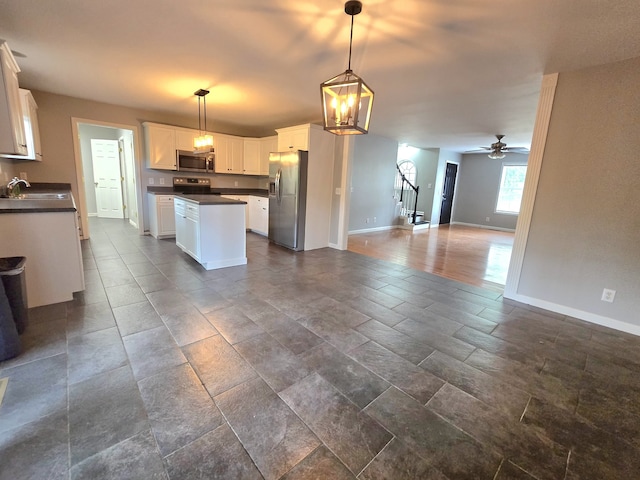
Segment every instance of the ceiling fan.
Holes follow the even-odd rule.
[[[477,153],[485,151],[489,151],[489,158],[496,159],[500,159],[504,158],[506,153],[529,153],[529,149],[525,147],[513,147],[509,148],[506,143],[502,142],[502,138],[504,138],[504,135],[496,134],[497,142],[492,143],[490,147],[479,147],[483,150],[477,150],[466,152],[464,153]]]

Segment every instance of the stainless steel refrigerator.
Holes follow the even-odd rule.
[[[307,182],[308,152],[297,151],[270,153],[269,162],[269,228],[268,233],[270,241],[282,246],[298,251],[304,250],[304,242]]]

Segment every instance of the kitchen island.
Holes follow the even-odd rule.
[[[218,195],[196,194],[179,194],[174,196],[174,203],[176,238],[176,245],[208,270],[247,264],[246,256],[245,209],[246,202],[222,197]]]
[[[25,274],[28,307],[30,308],[73,300],[73,293],[84,290],[84,280],[83,263],[78,230],[77,210],[68,184],[32,184],[32,188],[24,188],[22,198],[0,198],[0,229],[3,237],[0,243],[0,257],[26,257]]]

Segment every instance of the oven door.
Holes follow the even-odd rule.
[[[177,163],[176,161],[178,171],[193,172],[207,172],[207,165],[208,163],[206,155],[197,155],[192,152],[177,150],[176,153]]]

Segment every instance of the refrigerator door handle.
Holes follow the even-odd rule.
[[[277,202],[280,203],[281,201],[281,194],[280,183],[282,170],[279,168],[276,175],[275,180],[275,193]]]

